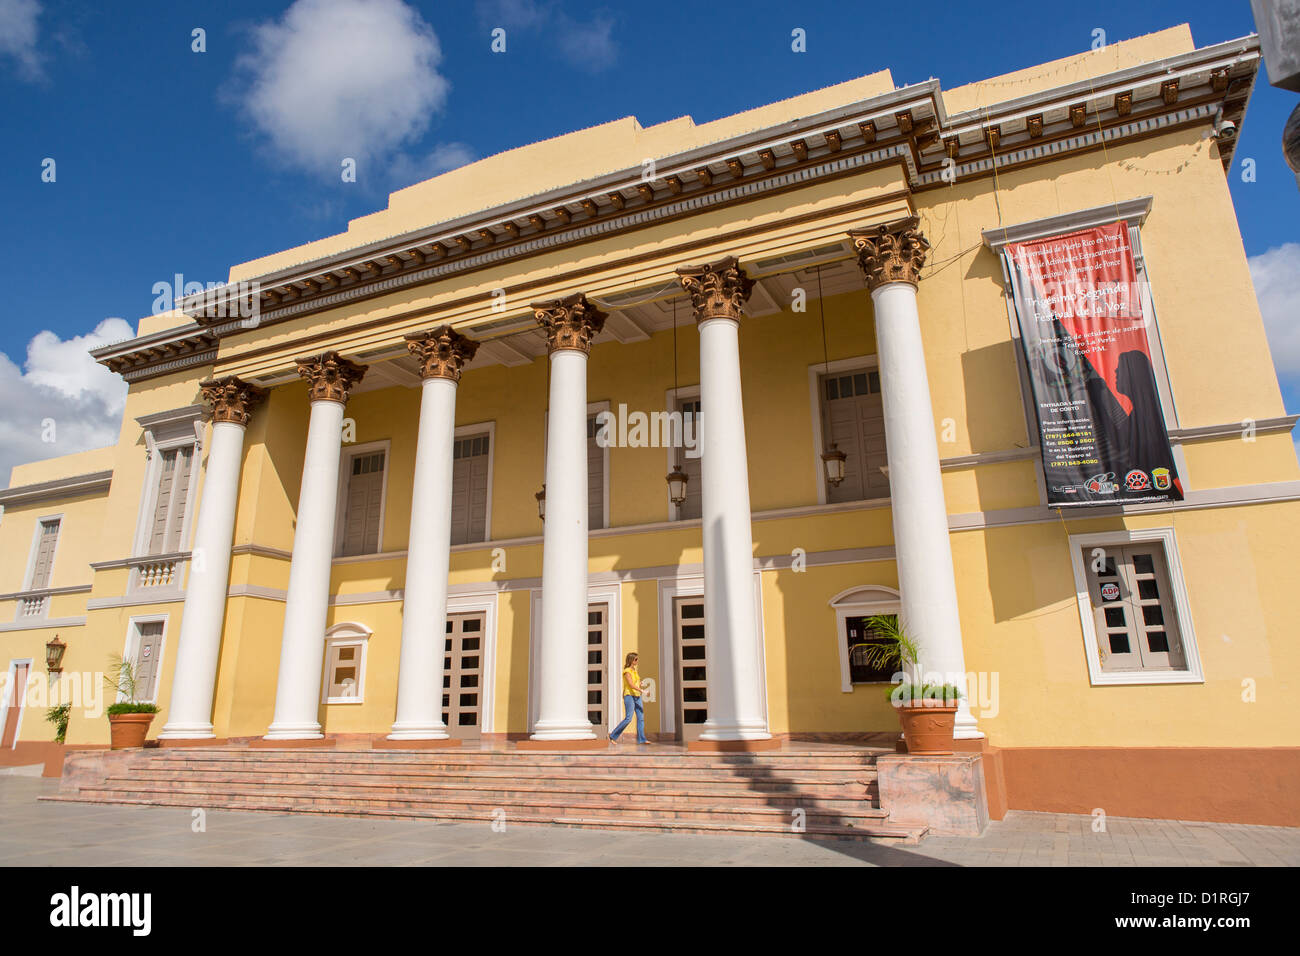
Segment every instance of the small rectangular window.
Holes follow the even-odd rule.
[[[845,619],[845,631],[844,638],[848,643],[849,655],[850,679],[852,683],[868,683],[891,682],[895,671],[894,667],[872,667],[868,660],[868,655],[873,645],[882,645],[890,643],[889,639],[878,634],[876,630],[869,625],[869,616],[854,616]]]
[[[1103,673],[1151,673],[1188,671],[1188,661],[1172,591],[1172,584],[1163,542],[1137,542],[1083,546],[1081,555],[1086,572],[1100,667]]]
[[[366,641],[353,638],[347,641],[334,640],[327,642],[326,661],[326,682],[325,703],[360,703],[364,696],[364,661]]]

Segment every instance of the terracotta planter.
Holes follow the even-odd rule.
[[[110,750],[117,750],[143,747],[149,726],[156,715],[152,713],[126,713],[109,716],[111,737]]]
[[[921,700],[897,707],[908,752],[913,755],[947,755],[953,753],[952,747],[955,718],[958,707],[955,702],[949,704],[941,700]]]

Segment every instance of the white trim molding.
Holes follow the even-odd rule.
[[[852,681],[847,642],[845,638],[848,618],[881,614],[899,614],[901,610],[900,595],[896,589],[881,585],[859,585],[847,589],[834,596],[828,603],[835,612],[836,620],[835,637],[837,644],[841,675],[841,692],[852,693],[856,687]],[[879,686],[874,681],[870,686]]]
[[[3,729],[7,722],[8,712],[15,699],[14,695],[16,691],[25,696],[27,689],[36,675],[34,658],[16,658],[10,660],[3,687],[0,687],[0,736],[3,736]],[[19,715],[15,728],[12,749],[16,749],[21,737],[23,719],[28,708],[23,700],[19,705]],[[22,689],[15,688],[16,667],[23,664],[28,665],[26,685]]]
[[[340,704],[344,705],[365,704],[365,692],[366,670],[369,640],[373,634],[370,628],[358,622],[350,621],[336,624],[326,630],[325,645],[325,655],[322,674],[321,703],[328,705]],[[330,697],[329,692],[332,676],[332,655],[336,648],[346,646],[358,647],[360,652],[356,661],[357,672],[355,697]]]
[[[1069,536],[1070,559],[1076,587],[1076,599],[1079,611],[1090,681],[1093,686],[1203,683],[1204,679],[1174,529],[1169,528],[1131,529]],[[1154,541],[1162,546],[1169,575],[1169,585],[1187,665],[1185,670],[1104,672],[1101,667],[1097,638],[1083,552],[1085,548],[1119,545]]]

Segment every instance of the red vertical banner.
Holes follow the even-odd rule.
[[[1137,271],[1126,223],[1118,222],[1063,235],[1007,245],[1004,251],[1034,396],[1050,504],[1113,504],[1125,502],[1179,500],[1184,497],[1169,442],[1153,368]]]

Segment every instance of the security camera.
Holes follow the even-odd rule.
[[[1213,136],[1217,139],[1223,141],[1230,141],[1236,138],[1237,132],[1237,128],[1235,123],[1229,120],[1220,120],[1215,123]]]

